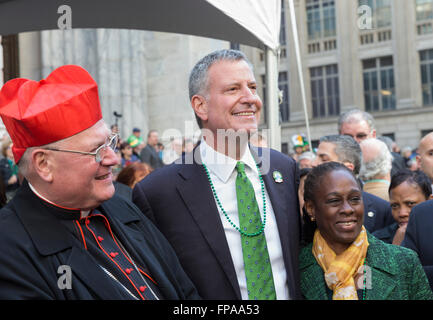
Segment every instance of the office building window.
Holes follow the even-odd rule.
[[[392,15],[391,0],[359,0],[359,6],[366,5],[370,7],[372,11],[372,26],[374,29],[379,28],[385,28],[391,26],[392,19]]]
[[[335,5],[334,0],[307,0],[306,4],[307,18],[307,24],[308,36],[309,40],[314,40],[322,38],[332,37],[336,35],[336,28]]]
[[[281,98],[279,102],[280,122],[289,122],[290,118],[289,99],[288,72],[280,72],[278,76],[278,87],[282,94]],[[262,94],[263,100],[263,107],[262,116],[266,116],[264,111],[266,107],[265,105],[266,97],[266,75],[261,76],[263,90]]]
[[[420,51],[421,78],[422,82],[422,87],[423,105],[433,105],[433,49],[426,50]]]
[[[433,19],[433,0],[416,0],[416,17],[417,21],[420,21]]]
[[[288,77],[288,73],[286,72],[280,72],[278,78],[278,87],[282,94],[279,107],[280,114],[280,118],[281,122],[289,122],[290,118],[289,105],[289,94]]]
[[[393,58],[391,56],[387,57],[363,60],[363,71],[364,89],[365,107],[366,111],[382,111],[395,109],[395,90],[393,64]]]
[[[313,118],[317,118],[335,116],[339,115],[340,109],[338,75],[338,65],[332,65],[310,68],[311,87],[313,114]]]
[[[428,34],[433,33],[433,0],[416,0],[416,11],[417,27],[417,31],[418,35]]]
[[[286,27],[285,10],[284,1],[281,1],[281,21],[280,28],[279,41],[281,46],[286,45]]]

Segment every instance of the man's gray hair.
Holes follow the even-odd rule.
[[[378,139],[370,138],[362,141],[360,145],[364,148],[370,148],[374,149],[373,152],[376,151],[371,158],[366,161],[363,159],[359,175],[362,180],[366,181],[374,179],[378,177],[383,176],[390,173],[392,168],[392,162],[393,158],[391,153],[384,142]]]
[[[338,120],[338,131],[341,135],[341,128],[344,123],[355,122],[361,121],[362,120],[366,121],[370,129],[370,132],[374,130],[376,130],[375,122],[373,117],[370,113],[363,111],[359,109],[352,109],[340,115],[339,119]]]
[[[213,52],[207,55],[197,62],[193,68],[190,74],[189,81],[189,96],[190,100],[195,95],[199,94],[204,96],[207,92],[208,86],[208,71],[211,66],[216,62],[221,61],[237,61],[244,60],[250,67],[253,71],[253,67],[251,63],[243,52],[237,50],[227,49],[221,49]],[[196,116],[196,118],[200,128],[202,128],[201,119]]]
[[[361,149],[359,145],[351,136],[345,135],[327,135],[329,136],[324,136],[320,138],[320,143],[325,142],[331,143],[335,145],[335,152],[340,162],[347,162],[352,163],[354,167],[353,171],[355,175],[358,175],[360,170],[362,158],[362,153]]]

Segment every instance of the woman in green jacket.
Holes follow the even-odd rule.
[[[415,252],[409,249],[384,243],[369,234],[363,226],[364,212],[361,187],[352,172],[342,164],[334,162],[327,162],[313,169],[307,177],[304,188],[305,212],[304,217],[305,221],[303,234],[306,245],[302,250],[300,254],[301,288],[303,295],[306,299],[319,300],[378,300],[391,299],[406,300],[433,299],[433,294],[430,288],[425,274]]]

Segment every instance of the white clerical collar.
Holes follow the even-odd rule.
[[[70,208],[65,208],[56,204],[53,202],[49,200],[43,196],[28,182],[28,184],[30,188],[35,194],[37,196],[43,200],[53,205],[54,206],[65,209],[69,209]],[[76,210],[80,210],[81,214],[81,218],[85,218],[90,212],[90,210],[82,210],[78,209]],[[72,209],[70,210],[74,210],[76,209]]]
[[[206,142],[202,136],[200,144],[200,153],[202,162],[206,165],[209,170],[216,175],[219,179],[225,183],[227,181],[234,170],[238,161],[242,161],[247,166],[256,173],[258,174],[258,170],[256,164],[248,146],[245,150],[240,159],[241,160],[236,160],[225,155],[215,150],[209,145]]]

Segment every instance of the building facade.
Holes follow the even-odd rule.
[[[421,137],[433,129],[433,0],[294,0],[302,63],[302,69],[306,91],[311,137],[314,146],[322,135],[337,133],[337,121],[339,114],[353,108],[358,108],[369,112],[375,117],[378,134],[390,136],[401,146],[416,148]],[[280,115],[282,130],[282,150],[291,151],[291,135],[306,133],[305,118],[301,96],[298,73],[288,6],[286,1],[282,1],[282,23],[280,36],[281,48],[279,67],[279,85],[284,97],[280,107]],[[257,49],[244,48],[251,55],[256,66],[256,77],[261,81],[265,80],[264,53]]]

